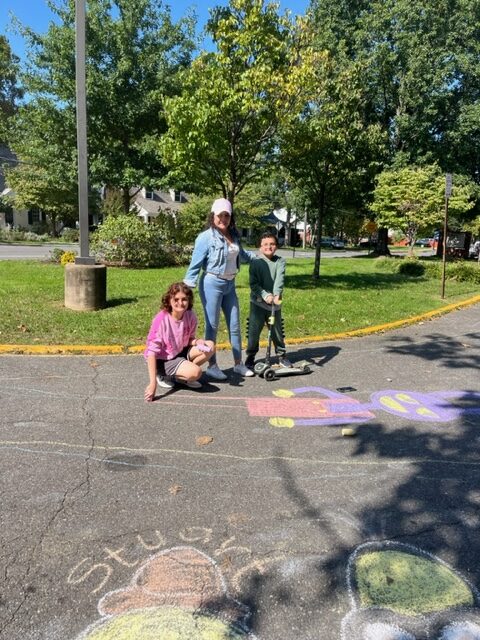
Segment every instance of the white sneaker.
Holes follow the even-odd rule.
[[[174,388],[175,384],[172,378],[158,375],[156,377],[157,385],[160,387],[169,389]]]
[[[279,359],[279,363],[281,367],[290,368],[294,367],[293,366],[292,362],[285,357],[280,357]]]
[[[244,363],[240,363],[235,365],[233,369],[234,373],[238,374],[244,377],[250,377],[254,376],[254,372],[243,364]]]
[[[207,376],[215,380],[222,381],[227,380],[227,375],[222,371],[220,369],[217,364],[214,364],[206,368],[205,372]]]
[[[190,388],[197,389],[202,388],[202,383],[197,380],[188,380],[184,383]]]

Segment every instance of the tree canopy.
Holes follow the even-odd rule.
[[[163,94],[173,95],[178,88],[177,71],[189,64],[193,45],[193,21],[187,17],[174,24],[169,11],[160,0],[92,0],[88,3],[87,22],[87,55],[86,63],[89,168],[91,184],[115,187],[123,192],[125,210],[129,209],[131,188],[158,183],[165,171],[157,149],[157,141],[166,128],[162,110]],[[75,84],[75,3],[71,0],[64,0],[59,4],[51,4],[59,22],[51,23],[46,34],[40,35],[28,28],[22,29],[29,45],[27,67],[22,78],[30,99],[19,111],[10,141],[13,148],[22,159],[38,167],[61,184],[69,185],[71,175],[76,173]],[[63,137],[65,149],[60,156],[64,162],[63,181],[52,161],[57,158],[59,137]]]
[[[392,227],[403,230],[412,248],[419,232],[430,232],[436,227],[441,226],[444,218],[445,204],[445,176],[436,165],[420,167],[407,167],[395,170],[388,170],[383,172],[378,176],[378,180],[371,209],[376,215],[376,222],[386,227]],[[460,177],[454,187],[449,202],[449,210],[452,215],[461,216],[474,207],[474,187],[472,183]]]
[[[232,201],[250,183],[257,181],[266,174],[276,158],[278,126],[284,116],[295,108],[303,87],[301,79],[304,67],[300,62],[298,37],[300,32],[288,17],[277,15],[278,5],[260,0],[231,0],[228,6],[214,10],[207,27],[216,48],[216,52],[202,52],[182,76],[182,95],[165,100],[168,131],[161,141],[162,154],[170,169],[169,177],[173,181],[193,184],[198,190],[220,193]]]
[[[0,142],[5,140],[8,119],[13,115],[16,109],[18,100],[22,97],[22,91],[17,82],[19,58],[12,53],[9,43],[4,35],[0,35]]]

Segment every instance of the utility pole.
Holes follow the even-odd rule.
[[[89,255],[88,179],[87,132],[86,87],[86,0],[75,0],[76,88],[77,153],[78,159],[78,194],[80,245],[80,256],[76,257],[75,263],[65,265],[64,301],[65,307],[77,311],[86,311],[102,309],[106,304],[106,265],[95,265],[95,258]]]
[[[74,261],[78,264],[94,264],[94,258],[89,256],[88,184],[87,126],[86,113],[86,19],[85,0],[75,0],[76,36],[76,102],[77,126],[78,185],[79,224],[80,238],[80,256]]]
[[[444,300],[445,296],[446,262],[447,236],[448,222],[448,202],[452,192],[452,174],[447,173],[445,177],[445,207],[444,220],[443,239],[442,272],[441,294],[441,298]]]

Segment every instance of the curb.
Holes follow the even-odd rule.
[[[291,345],[315,342],[320,342],[357,337],[379,333],[397,328],[414,324],[448,313],[452,311],[480,303],[480,295],[455,303],[415,316],[379,325],[348,331],[317,336],[311,336],[299,338],[286,339],[286,344]],[[118,355],[139,354],[143,352],[144,345],[131,346],[113,345],[0,345],[0,354],[33,355]],[[223,350],[231,348],[229,343],[218,343],[216,349]],[[260,342],[260,347],[265,347],[268,343],[264,340]]]

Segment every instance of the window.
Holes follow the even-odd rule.
[[[40,209],[37,208],[33,208],[28,211],[28,223],[29,225],[33,225],[40,222],[42,218]]]
[[[153,200],[154,198],[154,194],[153,190],[145,188],[145,199]]]
[[[182,200],[181,191],[174,190],[174,201],[177,202],[181,202]]]

